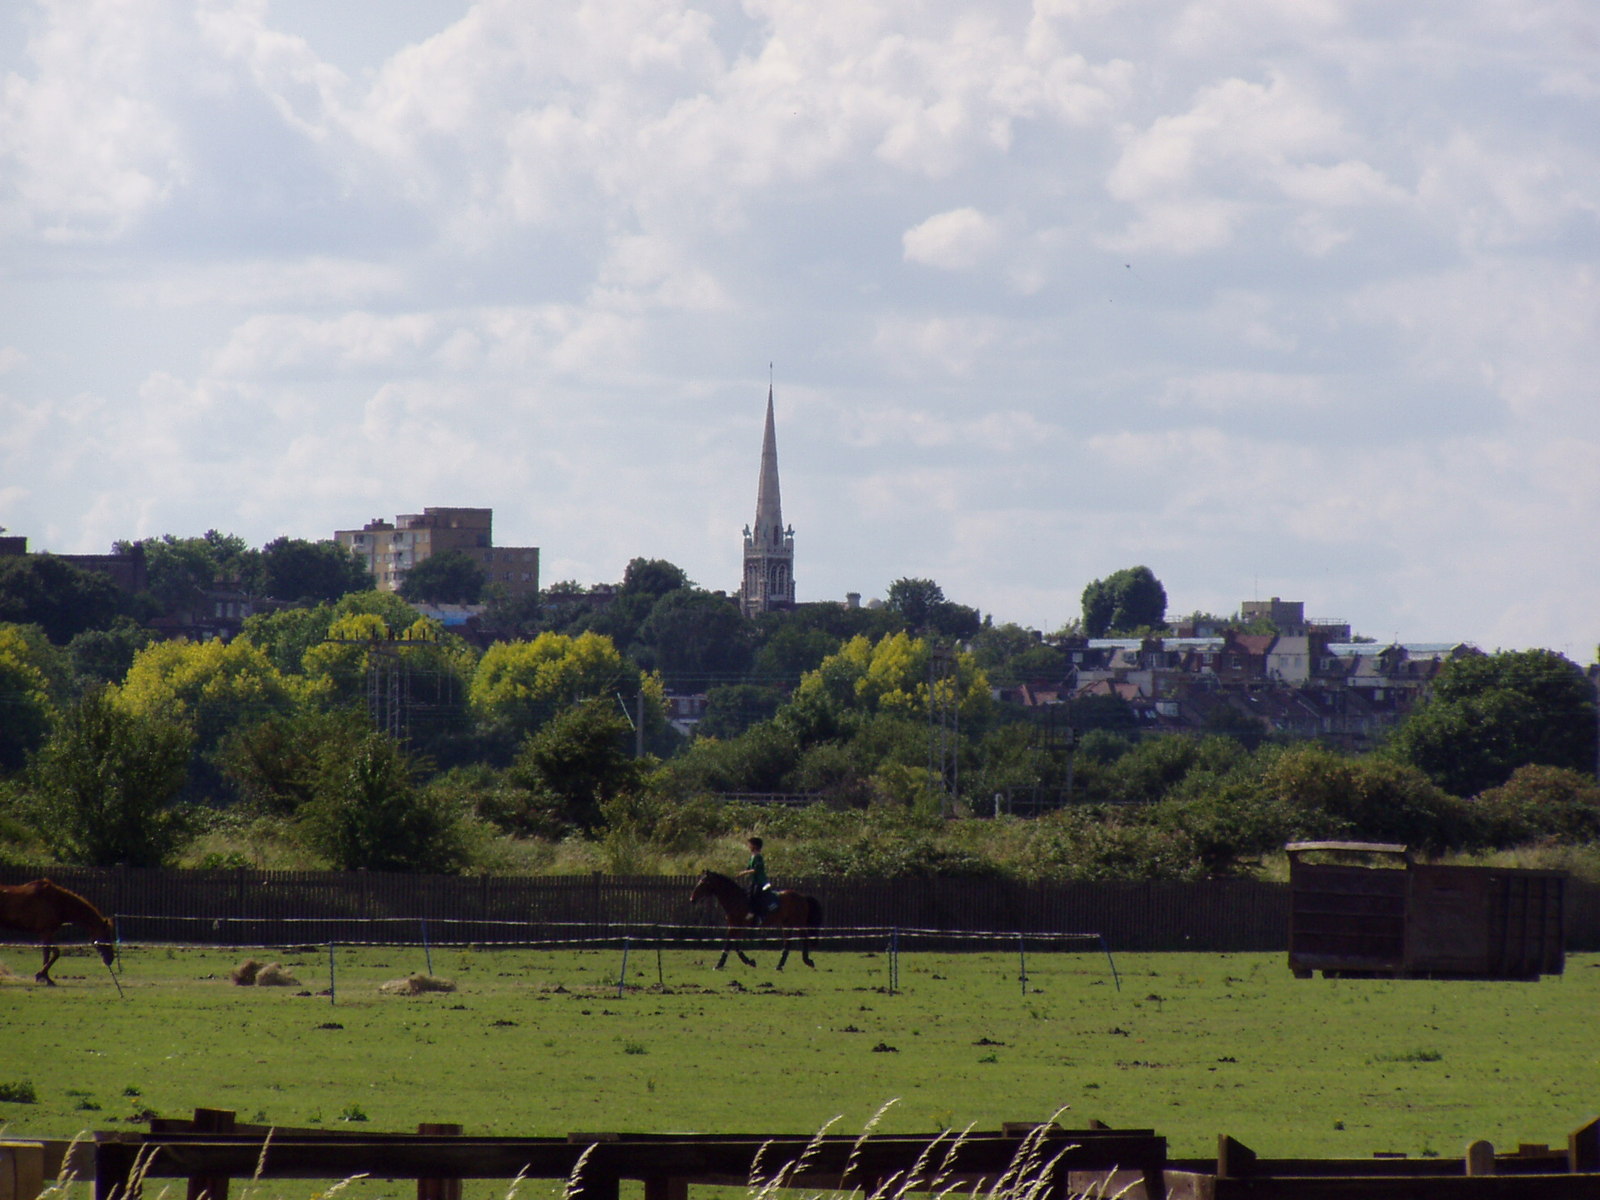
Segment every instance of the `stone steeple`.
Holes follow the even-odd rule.
[[[747,616],[794,606],[793,549],[793,530],[783,526],[775,433],[773,394],[769,384],[754,526],[744,529],[744,575],[740,594],[741,608]]]

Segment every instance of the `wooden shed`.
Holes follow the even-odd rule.
[[[1297,977],[1367,976],[1529,980],[1564,971],[1565,872],[1514,868],[1433,865],[1414,861],[1405,845],[1324,841],[1288,844],[1291,890],[1289,965]]]

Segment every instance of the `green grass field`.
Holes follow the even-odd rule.
[[[433,950],[433,973],[459,985],[454,993],[404,997],[379,994],[376,985],[425,968],[421,948],[338,949],[335,1002],[329,1003],[328,951],[252,953],[284,963],[302,987],[240,988],[227,979],[243,952],[126,946],[120,998],[99,960],[78,953],[57,965],[58,989],[32,985],[33,951],[7,945],[0,957],[17,975],[0,983],[0,1097],[32,1087],[35,1103],[0,1102],[6,1135],[67,1137],[86,1129],[126,1128],[146,1113],[182,1116],[198,1105],[234,1109],[242,1121],[403,1131],[422,1121],[460,1121],[470,1133],[544,1135],[581,1131],[812,1132],[837,1115],[843,1132],[857,1131],[886,1100],[898,1100],[879,1129],[891,1133],[1045,1118],[1070,1105],[1061,1122],[1155,1128],[1178,1156],[1208,1156],[1224,1131],[1268,1155],[1459,1154],[1468,1140],[1558,1143],[1600,1108],[1600,1065],[1593,1032],[1600,1005],[1600,960],[1572,958],[1566,976],[1520,983],[1293,980],[1281,955],[1119,955],[1120,991],[1100,953],[1030,953],[1024,995],[1015,954],[903,954],[893,996],[884,956],[821,951],[815,972],[793,960],[781,976],[763,952],[756,967],[713,972],[714,954],[665,950],[633,953],[625,995],[616,993],[621,951]]]

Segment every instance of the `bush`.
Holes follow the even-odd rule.
[[[104,689],[93,689],[62,714],[49,741],[30,764],[27,786],[36,826],[54,852],[66,861],[92,866],[156,867],[171,862],[188,837],[192,826],[191,814],[174,802],[185,780],[193,738],[186,729],[159,718],[136,715],[121,709]]]
[[[467,847],[460,812],[447,802],[418,789],[414,781],[414,768],[397,745],[380,733],[368,733],[349,744],[337,741],[322,746],[313,798],[301,807],[302,825],[308,842],[336,868],[454,873],[466,865]]]
[[[1558,767],[1531,765],[1517,769],[1505,784],[1487,791],[1468,805],[1479,822],[1483,844],[1506,848],[1529,841],[1549,839],[1564,842],[1586,843],[1600,840],[1600,783],[1588,775]]]

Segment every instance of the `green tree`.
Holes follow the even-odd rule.
[[[710,688],[707,693],[705,713],[694,731],[697,737],[735,738],[758,723],[772,719],[787,698],[781,689],[751,684],[735,684]]]
[[[1482,828],[1484,841],[1492,846],[1509,847],[1540,840],[1550,840],[1568,844],[1600,843],[1600,785],[1592,775],[1563,768],[1540,765],[1529,765],[1518,768],[1504,784],[1486,790],[1470,805]]]
[[[755,681],[768,686],[791,685],[798,682],[802,675],[817,668],[827,656],[838,651],[842,639],[828,629],[813,627],[796,621],[784,623],[768,636],[754,658],[751,675]]]
[[[688,588],[679,588],[659,597],[637,635],[650,652],[642,661],[660,673],[668,686],[678,691],[702,691],[714,685],[742,678],[749,669],[752,656],[751,626],[734,602],[724,596]]]
[[[28,786],[37,827],[53,851],[66,861],[92,866],[154,867],[169,864],[190,835],[186,811],[175,803],[185,778],[193,737],[185,727],[167,720],[126,711],[103,689],[93,689],[62,713],[50,738],[30,764]]]
[[[933,580],[901,578],[889,586],[885,603],[887,609],[901,618],[909,631],[961,638],[974,636],[982,626],[978,611],[947,600],[941,587]]]
[[[352,747],[370,730],[362,714],[352,710],[312,711],[273,714],[262,720],[240,726],[227,733],[217,753],[218,765],[246,803],[258,812],[275,816],[293,816],[316,796],[326,748]]]
[[[263,586],[266,595],[282,600],[314,603],[336,601],[348,593],[370,590],[374,582],[364,562],[344,547],[333,541],[310,541],[282,536],[263,546],[260,557]]]
[[[144,539],[137,543],[118,542],[115,546],[117,553],[125,552],[135,544],[142,546],[145,554],[149,595],[163,613],[174,614],[196,610],[202,603],[206,592],[221,583],[237,586],[248,592],[260,591],[260,553],[252,549],[237,535],[221,533],[213,529],[198,537],[177,537],[173,535]]]
[[[407,872],[456,873],[467,863],[467,845],[460,813],[449,804],[417,788],[414,765],[391,739],[373,731],[325,742],[321,749],[312,797],[301,808],[301,826],[309,843],[338,870],[362,869]]]
[[[484,569],[464,552],[453,550],[433,555],[407,570],[400,586],[400,594],[405,600],[415,603],[446,604],[475,604],[479,602],[487,579]]]
[[[628,752],[633,728],[614,700],[595,699],[564,709],[524,742],[507,777],[530,796],[525,827],[531,832],[548,832],[553,825],[567,824],[588,831],[600,821],[602,804],[641,785],[644,766]]]
[[[1113,632],[1130,634],[1141,629],[1159,629],[1164,627],[1167,597],[1164,587],[1147,566],[1121,569],[1102,580],[1096,580],[1087,585],[1082,596],[1083,628],[1088,637],[1103,637]]]
[[[1262,749],[1258,793],[1260,800],[1283,803],[1293,810],[1296,837],[1367,840],[1400,843],[1432,851],[1471,842],[1473,826],[1470,810],[1413,767],[1380,756],[1348,757],[1317,745],[1303,744],[1285,748]]]
[[[108,628],[125,607],[125,597],[105,575],[84,571],[49,553],[0,557],[0,622],[38,625],[53,644],[64,645],[84,630]]]
[[[67,645],[74,672],[81,679],[92,683],[121,684],[138,653],[160,639],[160,635],[125,616],[117,618],[109,628],[86,630],[74,636]]]
[[[656,602],[671,592],[695,586],[683,570],[667,560],[636,557],[628,562],[618,594],[624,597],[644,595]]]
[[[1422,770],[1430,779],[1456,796],[1471,796],[1506,782],[1520,766],[1539,764],[1593,774],[1596,760],[1596,712],[1594,691],[1577,666],[1555,651],[1535,649],[1461,658],[1445,664],[1427,696],[1398,727],[1386,747],[1389,754]]]

